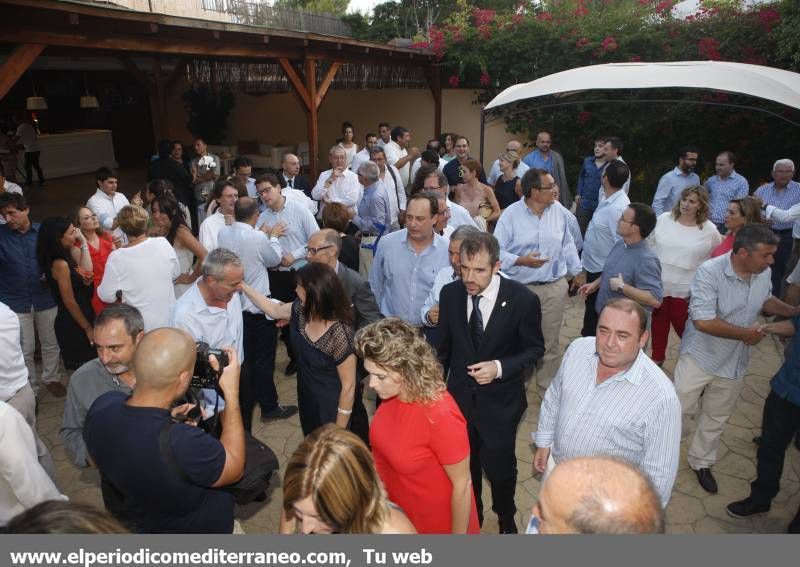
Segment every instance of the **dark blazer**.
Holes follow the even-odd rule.
[[[371,289],[368,282],[357,272],[347,267],[340,261],[337,273],[344,287],[347,294],[351,299],[353,308],[355,309],[356,321],[355,329],[357,330],[383,317],[382,316]]]
[[[293,188],[301,190],[311,199],[311,193],[312,187],[309,182],[305,177],[301,175],[297,175],[293,181]],[[283,176],[283,172],[281,169],[281,175],[284,182],[287,180]]]
[[[444,286],[440,294],[439,343],[438,354],[448,376],[447,386],[468,422],[477,428],[488,447],[504,447],[515,443],[517,426],[527,406],[524,379],[525,368],[536,362],[544,353],[544,341],[541,329],[541,309],[538,297],[520,283],[501,277],[497,299],[478,348],[474,347],[470,336],[467,318],[467,291],[462,281],[458,280]],[[467,372],[466,367],[478,362],[499,360],[502,367],[502,377],[486,385],[479,385]]]

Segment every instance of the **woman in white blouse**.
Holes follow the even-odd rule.
[[[712,250],[721,242],[722,238],[714,224],[708,219],[709,209],[709,194],[703,186],[690,186],[683,190],[679,201],[671,211],[661,214],[658,218],[655,230],[648,239],[651,246],[661,261],[664,296],[661,306],[652,313],[652,358],[659,366],[664,362],[671,324],[678,336],[682,337],[688,315],[689,289],[696,270],[701,263],[708,259]]]
[[[346,167],[348,168],[351,166],[353,159],[358,151],[358,146],[354,141],[354,126],[349,122],[344,122],[342,125],[342,138],[339,144],[344,150],[346,155]]]

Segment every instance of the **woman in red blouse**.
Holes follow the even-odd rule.
[[[727,232],[723,240],[712,252],[710,257],[713,258],[726,254],[732,250],[734,240],[737,231],[747,224],[761,222],[761,201],[756,197],[748,196],[743,198],[731,200],[728,206],[725,217],[725,225]]]
[[[81,207],[78,211],[75,222],[83,236],[91,257],[92,267],[92,276],[94,287],[91,303],[94,313],[99,314],[107,305],[99,299],[96,290],[103,278],[105,267],[108,257],[115,247],[109,234],[105,233],[101,227],[95,213],[86,207]],[[81,246],[80,242],[76,242],[76,247]]]
[[[469,468],[470,449],[465,420],[451,395],[446,391],[442,369],[434,352],[418,331],[398,319],[390,318],[373,323],[363,329],[356,335],[356,349],[369,373],[369,383],[382,400],[370,426],[370,440],[378,472],[387,490],[390,500],[402,508],[420,534],[464,533],[480,533]]]

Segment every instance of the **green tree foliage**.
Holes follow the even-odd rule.
[[[276,0],[273,5],[277,8],[284,8],[296,10],[303,10],[311,12],[324,13],[342,16],[346,13],[350,0]]]
[[[476,8],[461,0],[458,9],[439,24],[429,28],[427,37],[417,45],[430,48],[439,59],[445,86],[476,88],[476,102],[486,103],[504,88],[576,67],[617,62],[704,60],[734,61],[800,70],[800,7],[795,0],[783,0],[744,11],[737,2],[721,1],[684,20],[673,18],[671,11],[677,0],[548,0],[503,10]],[[619,135],[625,139],[624,155],[634,171],[633,198],[649,200],[660,176],[675,164],[677,148],[689,144],[702,148],[701,178],[713,174],[713,160],[717,152],[730,149],[741,157],[736,167],[754,184],[768,177],[772,161],[796,151],[796,144],[785,143],[796,138],[798,129],[787,120],[800,124],[800,112],[761,99],[693,89],[588,91],[560,97],[545,97],[499,109],[494,115],[503,118],[511,131],[531,139],[539,127],[553,130],[555,145],[565,155],[571,179],[576,178],[581,157],[590,153],[596,135]]]

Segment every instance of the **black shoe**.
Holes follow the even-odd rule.
[[[295,414],[298,410],[297,406],[290,405],[284,406],[279,405],[269,411],[261,413],[261,421],[264,422],[280,419],[285,419]]]
[[[508,517],[499,517],[499,534],[517,534],[518,532],[514,516]]]
[[[768,512],[770,509],[770,503],[761,503],[755,500],[751,496],[746,499],[731,503],[726,508],[728,514],[733,517],[740,518],[745,518],[757,514]]]
[[[753,443],[760,446],[762,438],[761,436],[757,436],[752,439],[752,441]]]
[[[294,374],[298,371],[297,370],[296,364],[294,360],[290,360],[285,370],[285,375],[289,376]]]
[[[710,468],[702,468],[694,471],[697,476],[699,483],[704,490],[712,494],[716,494],[718,491],[718,486],[716,480],[712,474]]]

